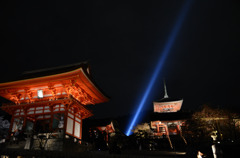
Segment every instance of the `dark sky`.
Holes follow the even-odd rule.
[[[70,64],[85,61],[90,61],[93,77],[106,94],[112,98],[110,102],[95,106],[95,115],[98,117],[115,116],[132,113],[143,93],[148,83],[177,18],[184,1],[180,0],[132,1],[104,1],[100,0],[94,1],[64,1],[60,0],[52,1],[2,1],[0,5],[1,29],[1,53],[0,68],[1,80],[11,79],[25,71]],[[152,101],[163,97],[163,77],[166,81],[169,97],[184,98],[183,109],[197,109],[206,102],[216,106],[235,107],[239,106],[240,88],[239,84],[240,78],[239,68],[240,64],[238,56],[240,52],[240,5],[235,1],[226,1],[194,0],[167,58],[146,106],[152,108]]]

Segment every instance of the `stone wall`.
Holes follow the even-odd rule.
[[[41,148],[43,149],[44,147],[44,150],[55,151],[62,151],[63,149],[63,139],[43,139],[45,140],[38,139],[34,139],[32,147],[32,149],[37,150],[41,150]]]

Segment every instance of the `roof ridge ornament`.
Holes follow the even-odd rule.
[[[164,80],[164,98],[169,98],[169,97],[167,93],[167,89],[165,79]]]

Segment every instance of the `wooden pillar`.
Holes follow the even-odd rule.
[[[180,134],[181,129],[180,128],[179,121],[177,124],[177,134]]]
[[[10,138],[12,131],[12,129],[15,117],[14,116],[14,112],[11,119],[11,121],[9,129],[9,133],[8,137]]]
[[[23,129],[25,129],[27,118],[27,109],[25,107],[24,112],[24,118],[22,130],[26,131]]]
[[[80,140],[81,138],[80,145],[82,142],[82,126],[83,122],[81,117],[80,120],[81,121],[80,124]]]
[[[74,137],[75,131],[75,125],[76,119],[75,121],[76,117],[76,113],[74,108],[73,110],[73,114],[74,112],[73,117],[73,133],[72,133]]]
[[[52,129],[53,123],[53,116],[54,118],[53,111],[53,106],[55,105],[52,105],[49,107],[51,112],[51,116],[50,125],[49,124],[50,128],[49,127],[50,131],[54,132],[53,131],[53,127]],[[60,111],[60,108],[59,109]]]
[[[169,135],[168,126],[166,124],[165,127],[166,135]]]
[[[64,119],[64,139],[65,137],[65,136],[67,128],[67,120],[68,116],[69,104],[65,104],[64,107],[65,105]]]

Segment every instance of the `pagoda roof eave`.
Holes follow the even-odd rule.
[[[156,101],[152,102],[155,103],[169,103],[167,102],[171,103],[174,102],[183,101],[183,99],[177,99],[167,98],[163,98],[163,99]]]

